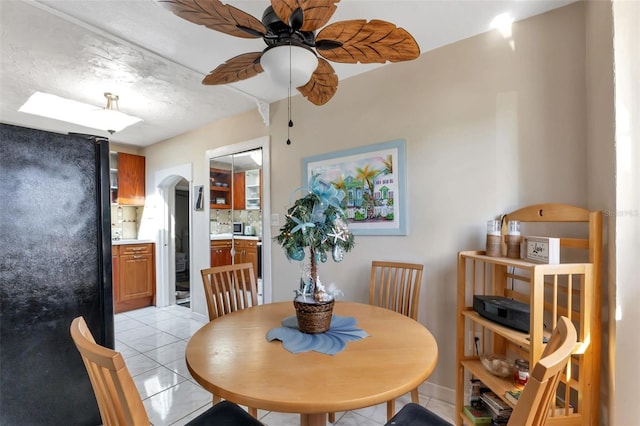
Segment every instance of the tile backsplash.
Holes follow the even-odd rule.
[[[258,236],[262,236],[262,210],[240,210],[218,209],[210,209],[210,234],[228,233],[232,233],[232,222],[240,222],[253,227],[254,234]]]
[[[111,205],[111,224],[112,240],[137,239],[139,227],[141,220],[143,209],[142,207],[115,205]]]

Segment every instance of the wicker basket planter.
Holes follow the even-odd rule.
[[[294,300],[294,305],[296,312],[298,327],[302,332],[310,334],[317,334],[326,332],[330,327],[332,316],[334,301],[311,303]]]

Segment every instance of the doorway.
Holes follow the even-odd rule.
[[[189,264],[190,254],[189,231],[190,227],[189,220],[189,207],[190,193],[189,182],[183,178],[175,186],[174,223],[175,257],[175,294],[176,304],[187,307],[190,307],[190,271]]]
[[[155,172],[154,178],[156,189],[155,197],[159,202],[159,209],[155,212],[159,216],[150,218],[144,222],[149,224],[148,234],[151,238],[155,227],[156,235],[156,306],[164,307],[176,304],[176,253],[183,253],[186,260],[186,268],[192,271],[193,255],[193,235],[192,230],[193,216],[190,207],[190,201],[187,201],[186,210],[177,209],[185,212],[186,218],[181,222],[186,222],[185,228],[186,232],[180,231],[176,224],[176,203],[181,197],[176,195],[177,191],[186,190],[191,187],[192,164],[184,164]],[[193,286],[190,282],[189,287],[189,309],[193,309]],[[176,249],[179,241],[181,243],[180,248]],[[189,189],[188,193],[190,199],[191,192]]]

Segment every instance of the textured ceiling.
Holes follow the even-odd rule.
[[[152,0],[42,0],[38,1],[0,0],[0,91],[0,118],[2,122],[59,132],[91,133],[109,137],[113,142],[136,146],[147,146],[212,122],[253,109],[260,103],[270,103],[286,97],[287,89],[273,84],[264,73],[246,81],[227,86],[203,86],[200,81],[212,68],[241,53],[260,51],[265,47],[262,40],[236,38],[193,24],[174,15]],[[384,19],[406,29],[415,37],[423,52],[487,31],[493,18],[507,12],[517,21],[568,4],[574,0],[510,0],[500,1],[478,0],[342,0],[329,23],[350,19]],[[105,106],[104,92],[112,92],[120,97],[120,110],[145,120],[111,136],[103,132],[19,112],[19,108],[34,91],[40,91],[99,106]],[[370,70],[380,65],[332,64],[341,80]],[[259,18],[269,3],[265,1],[236,0],[227,2]]]

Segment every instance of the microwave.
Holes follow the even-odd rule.
[[[234,236],[235,235],[244,235],[244,223],[242,222],[232,222],[232,227]]]

